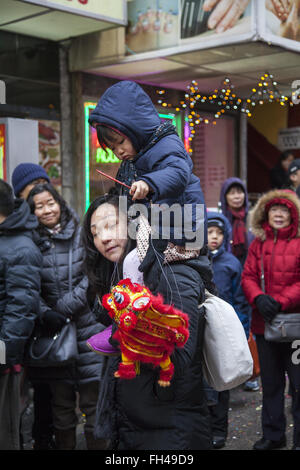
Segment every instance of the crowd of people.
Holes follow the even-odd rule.
[[[25,381],[29,382],[34,394],[33,450],[76,450],[77,406],[85,416],[84,432],[87,450],[194,450],[219,449],[226,445],[230,391],[217,391],[208,386],[202,372],[202,355],[205,331],[205,292],[209,291],[232,305],[243,326],[247,339],[253,334],[258,348],[262,394],[262,438],[253,445],[255,450],[270,450],[286,446],[284,406],[285,372],[289,378],[294,426],[293,449],[300,449],[300,365],[292,363],[292,344],[271,342],[264,339],[264,326],[279,312],[300,312],[300,203],[297,192],[300,181],[300,160],[285,154],[272,174],[272,189],[263,194],[250,211],[246,184],[237,177],[228,178],[221,187],[219,211],[204,211],[204,219],[197,220],[195,207],[206,204],[199,180],[192,172],[192,162],[173,126],[161,122],[150,98],[135,82],[123,81],[112,86],[103,95],[89,119],[90,125],[96,128],[99,144],[105,149],[110,148],[121,161],[116,184],[108,194],[98,196],[91,204],[82,221],[55,189],[44,169],[34,163],[21,163],[12,174],[12,186],[0,179],[0,339],[6,346],[6,362],[0,365],[0,449],[21,449],[20,417],[21,391]],[[140,362],[138,372],[133,361],[121,355],[117,324],[108,314],[103,298],[125,275],[136,286],[146,286],[150,295],[161,296],[166,304],[188,315],[188,337],[183,347],[174,349],[170,359],[161,361],[160,370],[149,363],[158,351],[144,333],[138,349],[151,358]],[[154,238],[150,219],[141,213],[133,217],[130,209],[135,202],[143,204],[149,215],[151,204],[175,204],[192,206],[189,223],[195,233],[200,227],[204,232],[203,243],[196,242],[187,248],[187,239],[179,236],[175,221],[171,219],[167,240],[159,223]],[[28,347],[36,337],[53,338],[70,322],[76,325],[77,357],[69,364],[35,363]],[[259,390],[258,377],[252,376],[242,385],[251,392]],[[126,205],[119,204],[125,195]]]

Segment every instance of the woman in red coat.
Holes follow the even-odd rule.
[[[285,432],[286,422],[284,412],[285,371],[287,372],[293,392],[293,404],[294,436],[293,449],[300,449],[300,364],[293,364],[292,359],[293,350],[290,342],[284,343],[272,342],[264,340],[264,329],[265,321],[269,322],[279,312],[300,312],[300,202],[296,195],[287,190],[273,190],[262,196],[258,201],[252,213],[251,221],[252,231],[256,238],[250,246],[242,277],[242,286],[246,296],[253,309],[251,328],[256,337],[260,363],[263,394],[262,421],[263,438],[254,444],[254,450],[266,450],[285,447],[286,443]],[[262,262],[264,274],[264,289],[262,283]]]

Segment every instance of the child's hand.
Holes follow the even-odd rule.
[[[132,197],[132,200],[140,200],[145,198],[149,192],[150,191],[150,187],[149,186],[145,181],[141,180],[133,183],[129,192],[129,193]]]

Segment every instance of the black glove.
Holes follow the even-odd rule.
[[[258,309],[260,313],[263,317],[265,321],[270,322],[281,309],[281,304],[278,302],[272,297],[266,294],[264,294],[256,297],[255,302]]]
[[[43,324],[46,328],[52,332],[55,332],[60,331],[63,326],[66,322],[67,321],[67,317],[60,313],[49,309],[44,313],[43,318]]]

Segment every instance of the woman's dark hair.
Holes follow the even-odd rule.
[[[235,182],[229,186],[226,191],[226,195],[231,189],[241,189],[245,194],[245,189],[242,184],[238,183],[239,182]]]
[[[291,151],[287,150],[285,151],[280,154],[279,161],[280,163],[285,160],[290,156],[288,155],[293,155],[293,153]]]
[[[92,202],[87,211],[84,218],[83,223],[82,238],[85,249],[85,273],[89,280],[89,293],[88,291],[89,302],[97,295],[101,296],[109,292],[111,285],[119,281],[121,279],[117,279],[118,273],[116,269],[116,264],[108,260],[96,249],[91,231],[91,219],[93,214],[98,207],[105,203],[111,204],[119,211],[119,196],[114,194],[105,194],[105,195],[98,197]],[[129,239],[123,258],[119,262],[121,265],[121,262],[128,253],[134,246],[134,242]],[[120,265],[119,273],[122,275],[122,269]]]
[[[76,226],[78,222],[72,213],[66,202],[62,197],[50,183],[46,183],[44,184],[39,184],[34,187],[30,192],[27,199],[31,212],[34,213],[35,209],[35,205],[34,198],[35,195],[40,194],[44,192],[49,192],[57,203],[59,204],[61,213],[60,220],[61,228],[64,229],[69,221],[73,219]],[[40,224],[37,230],[41,236],[49,236],[49,232],[44,225]]]
[[[117,136],[120,135],[124,137],[126,137],[126,136],[117,130],[111,128],[105,125],[97,124],[96,129],[98,141],[102,149],[106,152],[108,147],[111,142],[115,142],[117,140]]]

